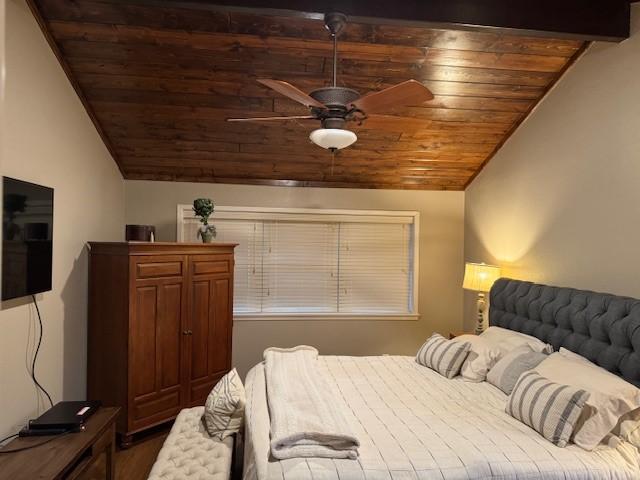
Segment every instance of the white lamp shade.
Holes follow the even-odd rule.
[[[342,149],[351,145],[358,139],[355,133],[351,131],[342,129],[321,128],[311,132],[310,137],[309,137],[312,142],[321,147],[327,149]]]
[[[463,284],[464,289],[482,292],[488,292],[491,288],[493,284],[501,276],[500,268],[497,266],[489,265],[482,263],[466,263]]]

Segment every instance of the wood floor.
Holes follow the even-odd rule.
[[[116,480],[146,480],[158,453],[168,433],[168,426],[147,436],[136,441],[131,448],[124,450],[118,450],[116,453]],[[99,460],[86,472],[80,478],[80,480],[104,480],[105,476],[105,460],[103,454]]]

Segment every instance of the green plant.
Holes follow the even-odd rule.
[[[214,238],[216,237],[216,231],[215,226],[209,225],[208,221],[210,216],[214,211],[214,204],[212,200],[207,198],[200,198],[193,201],[193,208],[194,214],[199,217],[202,224],[197,233],[198,237],[202,239],[206,243],[210,242]]]
[[[193,210],[195,215],[199,217],[203,225],[208,225],[208,220],[210,216],[214,211],[214,204],[212,200],[207,198],[200,198],[193,201]]]

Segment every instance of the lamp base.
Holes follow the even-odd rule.
[[[477,321],[475,331],[475,335],[480,335],[484,330],[484,314],[486,307],[485,293],[478,293],[477,306]]]

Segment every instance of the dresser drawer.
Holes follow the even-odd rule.
[[[147,399],[134,399],[133,420],[136,426],[154,421],[156,416],[163,415],[170,417],[178,412],[181,407],[181,400],[179,390],[175,390],[158,395],[153,395]]]
[[[142,279],[149,278],[166,277],[183,276],[183,261],[170,261],[168,262],[154,262],[136,263],[136,278]]]
[[[231,262],[228,258],[222,257],[221,258],[193,259],[191,260],[192,264],[191,270],[194,275],[201,275],[224,274],[231,272]]]

